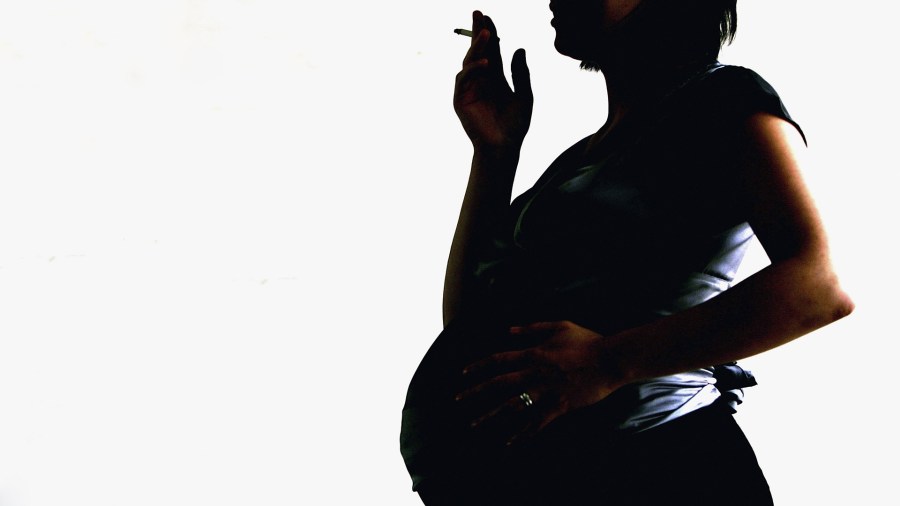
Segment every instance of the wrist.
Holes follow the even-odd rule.
[[[619,341],[613,337],[604,337],[601,345],[604,350],[600,353],[603,358],[601,366],[604,372],[603,376],[608,381],[607,385],[610,391],[614,391],[637,380],[621,347],[617,345]]]
[[[511,163],[515,166],[518,162],[521,151],[521,144],[516,144],[505,146],[490,145],[473,142],[473,157],[477,160],[482,160],[487,162],[508,164]]]
[[[483,147],[474,149],[470,178],[476,180],[481,184],[500,189],[509,187],[510,191],[513,183],[519,159],[520,153],[518,148],[487,148]]]

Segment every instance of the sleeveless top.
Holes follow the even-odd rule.
[[[568,320],[607,336],[698,305],[729,288],[754,232],[732,209],[732,197],[726,190],[736,142],[745,119],[757,112],[767,112],[789,121],[799,130],[772,86],[750,69],[713,63],[693,72],[646,114],[634,114],[604,140],[605,149],[588,163],[579,165],[588,137],[562,153],[531,188],[514,199],[481,258],[475,275],[489,287],[488,309],[516,323]],[[649,429],[721,400],[734,407],[742,400],[742,388],[756,384],[751,374],[732,363],[651,379],[623,387],[597,405],[604,413],[604,430],[632,432]],[[412,384],[404,410],[401,449],[415,486],[425,477],[428,460],[422,451],[444,432],[429,429],[419,390]],[[428,376],[428,354],[416,376]],[[436,342],[429,354],[440,354],[441,343]]]

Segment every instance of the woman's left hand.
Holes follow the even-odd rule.
[[[472,423],[473,429],[489,431],[508,444],[531,437],[560,416],[577,409],[599,402],[620,386],[621,371],[604,337],[597,333],[568,321],[536,323],[510,329],[510,338],[538,338],[539,345],[522,350],[498,353],[470,365],[463,370],[465,382],[472,386],[459,394],[456,399],[462,406],[475,413]]]

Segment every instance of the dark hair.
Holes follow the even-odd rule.
[[[736,0],[722,0],[718,2],[710,2],[716,5],[718,13],[719,25],[719,49],[729,44],[735,39],[737,28],[737,19]]]
[[[716,56],[723,47],[731,43],[736,35],[737,27],[737,19],[736,0],[644,0],[645,3],[651,3],[656,5],[658,19],[664,20],[668,29],[677,29],[680,25],[680,38],[689,41],[705,54]]]
[[[630,49],[631,54],[639,53],[658,56],[699,61],[716,59],[722,47],[732,42],[736,34],[737,26],[736,0],[644,0],[615,27],[606,42]],[[603,67],[602,62],[582,60],[581,69],[598,71]]]

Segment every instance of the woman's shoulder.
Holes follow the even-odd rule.
[[[757,72],[749,68],[736,65],[720,65],[710,71],[704,82],[708,91],[731,95],[737,97],[755,94],[770,96],[778,96],[777,92],[773,86]]]
[[[763,77],[752,69],[736,65],[721,65],[708,74],[699,87],[698,94],[702,105],[722,121],[739,122],[752,116],[757,113],[767,113],[788,121],[802,134],[802,130],[796,120],[792,117],[777,90]]]

